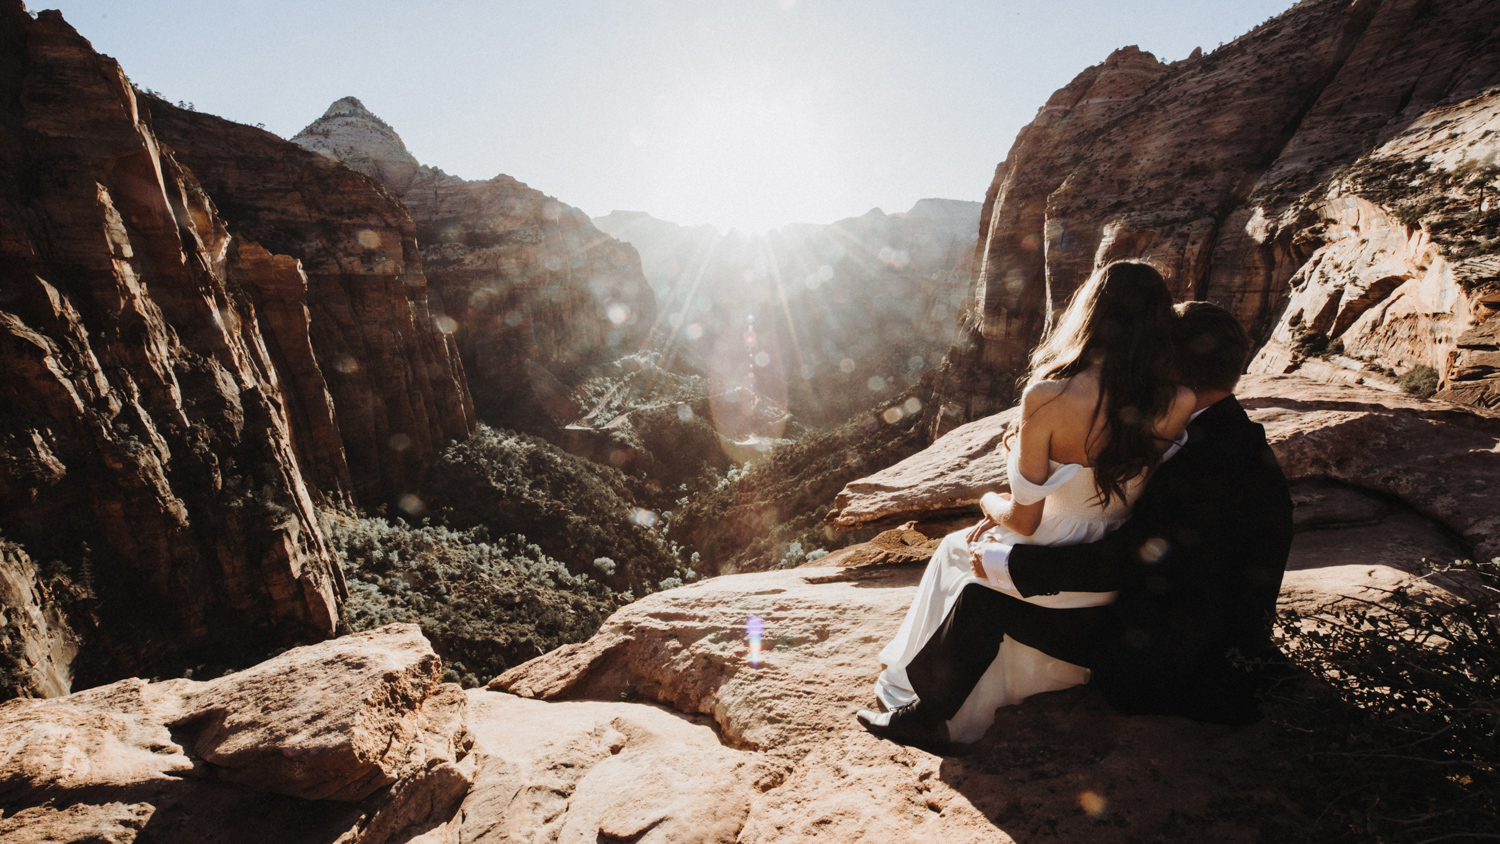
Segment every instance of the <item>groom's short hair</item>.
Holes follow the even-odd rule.
[[[1172,331],[1178,378],[1182,385],[1195,390],[1233,390],[1246,365],[1250,350],[1250,340],[1245,330],[1232,313],[1217,305],[1201,301],[1190,301],[1176,305]]]

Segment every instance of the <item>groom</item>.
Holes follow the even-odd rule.
[[[1250,350],[1249,338],[1232,314],[1207,302],[1179,304],[1173,333],[1181,382],[1198,394],[1197,412],[1188,428],[1188,442],[1153,473],[1126,523],[1099,541],[1075,546],[1018,545],[987,554],[976,574],[1027,597],[1065,591],[1120,592],[1116,604],[1077,609],[1045,609],[976,583],[964,588],[941,627],[905,669],[919,700],[884,714],[861,712],[858,719],[871,732],[905,744],[946,745],[946,721],[954,716],[994,658],[1005,635],[1057,658],[1092,669],[1092,682],[1116,710],[1126,714],[1170,714],[1219,723],[1242,724],[1258,720],[1257,675],[1236,658],[1275,658],[1269,630],[1290,547],[1292,505],[1287,483],[1259,425],[1251,422],[1232,394]]]

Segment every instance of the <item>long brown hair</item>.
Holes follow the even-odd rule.
[[[1062,315],[1048,330],[1031,357],[1026,386],[1042,381],[1062,379],[1081,373],[1096,362],[1100,364],[1100,389],[1093,420],[1104,410],[1105,428],[1099,435],[1108,438],[1093,460],[1093,474],[1102,505],[1107,505],[1114,496],[1124,497],[1124,484],[1157,464],[1164,446],[1155,437],[1155,422],[1168,412],[1176,393],[1171,370],[1173,299],[1161,275],[1152,266],[1135,262],[1116,262],[1099,269],[1074,295]],[[1090,449],[1097,438],[1090,436],[1085,447]]]

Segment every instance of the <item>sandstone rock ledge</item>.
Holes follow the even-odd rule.
[[[760,776],[737,837],[649,837],[653,841],[1025,841],[1042,835],[1066,841],[1129,841],[1164,835],[1198,841],[1257,840],[1304,824],[1292,799],[1298,771],[1265,724],[1235,730],[1170,718],[1119,717],[1087,687],[1041,696],[1000,712],[995,727],[965,756],[940,757],[875,740],[854,726],[853,712],[871,703],[879,650],[896,630],[940,530],[908,525],[801,569],[722,577],[651,596],[619,610],[589,642],[560,649],[496,677],[490,689],[553,702],[540,707],[597,707],[596,719],[639,711],[641,699],[690,715],[712,720],[724,745],[765,766],[761,775],[746,761],[738,782]],[[1474,584],[1414,576],[1423,560],[1444,561],[1497,548],[1492,458],[1500,452],[1500,417],[1440,402],[1426,402],[1369,389],[1278,377],[1245,379],[1240,398],[1267,430],[1294,485],[1297,532],[1281,605],[1306,610],[1349,596],[1377,603],[1398,586],[1440,596],[1463,595]],[[850,487],[845,511],[926,519],[949,516],[963,507],[963,486],[986,487],[1003,477],[1003,451],[995,447],[1008,419],[1002,416],[963,427],[906,463]],[[753,615],[765,624],[760,659],[753,662],[745,627]],[[476,710],[485,692],[470,692]]]
[[[855,727],[852,712],[869,703],[879,649],[894,631],[916,586],[931,540],[911,529],[801,569],[722,577],[650,596],[617,612],[594,639],[535,659],[466,694],[439,681],[439,662],[414,625],[396,625],[288,652],[249,670],[207,682],[130,680],[48,701],[15,700],[0,707],[0,836],[6,841],[316,842],[345,844],[532,841],[565,842],[1011,842],[1046,836],[1065,841],[1142,841],[1173,830],[1182,840],[1253,841],[1299,824],[1285,758],[1267,725],[1235,730],[1172,718],[1117,717],[1088,687],[1036,697],[1001,713],[990,733],[965,756],[938,756],[877,740]],[[1406,514],[1379,518],[1381,502],[1331,485],[1299,491],[1300,544],[1293,565],[1317,576],[1288,584],[1283,600],[1305,604],[1387,585],[1384,566],[1355,564],[1337,548],[1363,548],[1395,532],[1421,527]],[[752,614],[765,622],[760,658],[753,661],[744,625]],[[1410,530],[1418,543],[1452,539]]]
[[[653,835],[623,840],[717,842],[869,841],[1022,842],[1043,834],[1065,841],[1127,841],[1179,827],[1187,840],[1248,841],[1296,815],[1280,786],[1279,760],[1265,725],[1237,730],[1170,718],[1120,718],[1088,688],[1040,696],[1002,712],[995,728],[966,755],[941,757],[874,739],[856,726],[852,713],[871,704],[879,650],[896,628],[921,576],[922,562],[841,567],[827,564],[786,571],[728,576],[650,596],[617,612],[593,640],[533,660],[493,680],[490,688],[550,701],[525,701],[493,691],[469,692],[476,722],[487,723],[486,713],[506,711],[511,736],[545,728],[554,747],[577,747],[549,722],[590,714],[596,737],[646,713],[663,725],[662,714],[634,700],[655,701],[712,720],[725,747],[675,767],[677,778],[708,782],[733,764],[735,786],[675,808],[739,805],[750,788],[742,826],[736,834]],[[484,783],[485,761],[460,814],[467,831],[476,812],[499,815]],[[759,665],[752,663],[744,623],[755,614],[766,626]],[[660,773],[647,756],[632,762],[622,754],[609,764],[635,767],[640,781]],[[700,729],[691,716],[674,716],[679,737]],[[547,840],[617,840],[590,826],[588,835]],[[480,749],[491,739],[480,725]]]

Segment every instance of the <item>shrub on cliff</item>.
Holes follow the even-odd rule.
[[[395,622],[417,622],[444,661],[449,680],[473,687],[515,665],[565,644],[586,640],[624,600],[596,579],[571,574],[567,567],[519,534],[492,540],[485,527],[457,531],[441,526],[417,526],[349,513],[328,512],[321,523],[345,573],[350,596],[342,611],[350,631],[362,631]]]
[[[1495,597],[1470,602],[1444,603],[1421,599],[1402,588],[1378,603],[1346,599],[1305,615],[1285,610],[1280,620],[1285,652],[1308,674],[1274,689],[1268,704],[1269,715],[1287,731],[1298,754],[1304,756],[1313,774],[1298,786],[1313,822],[1308,841],[1367,840],[1414,842],[1469,838],[1491,829],[1500,811],[1500,633],[1495,616],[1500,604]],[[1500,561],[1454,564],[1484,576],[1494,597],[1500,595]]]
[[[1437,372],[1433,367],[1423,364],[1417,364],[1396,378],[1396,384],[1409,394],[1422,398],[1429,398],[1436,393],[1440,383],[1440,378]]]
[[[460,532],[483,527],[492,536],[524,535],[574,575],[598,577],[613,590],[645,594],[663,579],[678,574],[679,561],[655,528],[660,518],[650,507],[642,482],[613,469],[570,454],[537,437],[482,426],[474,435],[447,448],[432,465],[422,497],[433,518]],[[619,562],[613,574],[603,574],[592,562],[604,556]]]
[[[732,464],[710,419],[710,379],[691,361],[678,358],[667,363],[660,352],[642,351],[596,367],[574,390],[574,399],[588,414],[564,432],[569,451],[647,478],[646,489],[653,494],[679,489],[685,483],[691,490],[703,487],[708,476],[721,476]]]

